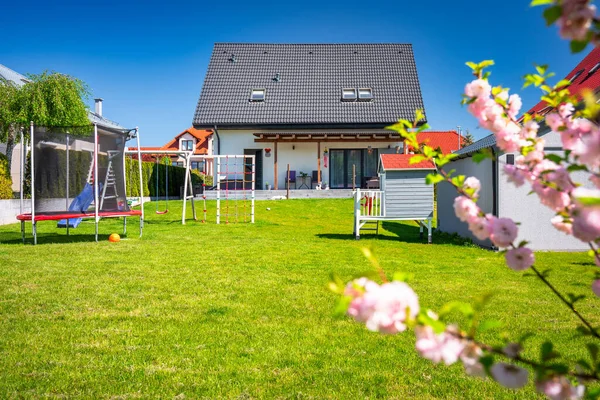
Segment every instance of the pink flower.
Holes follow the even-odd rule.
[[[532,251],[528,248],[524,247],[515,248],[508,250],[505,254],[505,258],[508,266],[512,269],[516,271],[522,271],[528,269],[534,262],[534,255]]]
[[[549,187],[545,185],[539,181],[535,181],[532,185],[532,189],[537,193],[540,199],[541,203],[545,205],[555,211],[561,211],[570,205],[571,201],[570,197],[567,193],[559,191],[553,188]]]
[[[471,376],[484,377],[486,376],[485,367],[481,364],[480,359],[483,355],[482,350],[477,346],[471,343],[468,343],[460,355],[460,358],[463,364],[466,373]]]
[[[378,332],[391,334],[401,332],[406,330],[406,322],[415,318],[419,311],[419,307],[418,298],[414,291],[404,282],[390,282],[382,285],[370,286],[368,290],[364,293],[358,302],[357,307],[353,304],[356,299],[351,303],[348,314],[354,317],[357,321],[366,322],[366,326],[369,330]]]
[[[571,220],[560,215],[555,215],[551,220],[552,225],[558,230],[570,235],[572,234],[572,225]]]
[[[524,124],[522,130],[521,128],[520,134],[521,138],[526,139],[534,139],[537,137],[537,133],[539,129],[539,124],[534,120],[530,120]]]
[[[596,279],[592,284],[592,290],[596,296],[600,297],[600,279]]]
[[[492,219],[496,217],[494,217],[488,214],[484,217],[475,216],[468,220],[469,225],[469,229],[474,235],[477,239],[481,240],[485,240],[489,238],[492,224]]]
[[[353,298],[346,313],[351,316],[356,320],[360,322],[365,322],[369,317],[371,315],[373,304],[368,302],[369,298],[365,299],[364,294],[369,291],[373,291],[379,288],[378,284],[364,277],[362,278],[356,279],[348,283],[343,294]]]
[[[462,221],[466,221],[473,217],[477,216],[480,211],[477,205],[470,199],[464,196],[460,196],[454,199],[454,208],[456,216]]]
[[[600,176],[596,175],[592,175],[589,179],[597,188],[600,188]]]
[[[499,383],[504,386],[508,388],[514,389],[518,389],[523,387],[527,384],[528,378],[528,370],[510,364],[504,363],[497,363],[492,366],[490,370],[492,377]]]
[[[553,112],[546,115],[545,120],[546,124],[550,127],[552,131],[557,132],[558,132],[565,128],[565,123],[563,119],[558,113]]]
[[[595,127],[589,134],[582,136],[573,149],[573,154],[577,155],[579,162],[586,164],[588,167],[593,168],[600,166],[600,131]]]
[[[495,245],[499,247],[509,247],[512,242],[516,239],[518,233],[518,229],[515,223],[511,219],[507,218],[498,218],[493,221],[491,228],[490,238]]]
[[[488,81],[483,79],[476,79],[469,83],[465,87],[465,94],[470,97],[485,98],[490,97],[492,89]]]
[[[471,189],[473,192],[473,197],[478,197],[479,192],[481,187],[480,181],[476,178],[471,176],[471,177],[466,178],[463,185],[463,189]]]
[[[525,181],[525,174],[523,170],[514,165],[509,164],[505,164],[503,168],[505,174],[506,174],[508,181],[513,183],[517,188],[523,185]]]
[[[415,334],[417,338],[416,343],[416,348],[420,355],[425,358],[430,360],[435,363],[442,361],[447,365],[452,364],[457,361],[464,348],[464,344],[460,339],[449,333],[445,332],[436,335],[431,326],[417,326],[415,329]]]
[[[596,240],[600,235],[600,207],[590,207],[582,208],[578,207],[573,212],[572,234],[581,241],[588,242]]]
[[[536,388],[538,392],[542,393],[552,400],[571,400],[580,399],[584,396],[585,388],[583,385],[573,386],[567,378],[563,376],[558,376],[536,382]]]
[[[595,16],[596,8],[594,5],[590,5],[587,0],[565,0],[562,4],[562,16],[557,20],[557,24],[559,27],[559,33],[562,38],[572,40],[584,40],[591,26],[592,20]]]
[[[572,103],[566,103],[559,105],[558,110],[559,116],[565,120],[569,120],[573,114],[575,110],[575,108]]]
[[[509,97],[508,102],[508,109],[507,113],[509,117],[515,119],[518,114],[522,106],[522,101],[519,95],[515,94],[513,94]]]

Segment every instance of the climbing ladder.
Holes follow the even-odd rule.
[[[117,194],[116,179],[113,167],[113,159],[116,154],[110,154],[113,152],[109,152],[109,159],[107,170],[100,200],[100,209],[103,209],[104,200],[117,198]],[[107,195],[107,191],[109,192]]]

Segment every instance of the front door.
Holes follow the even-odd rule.
[[[330,149],[330,188],[344,188],[363,187],[366,179],[377,175],[377,165],[378,153],[377,149]]]
[[[255,155],[255,189],[259,190],[263,189],[263,168],[262,149],[244,149],[244,155]],[[251,158],[245,158],[245,169],[244,167],[246,185],[246,189],[251,189],[252,169]]]

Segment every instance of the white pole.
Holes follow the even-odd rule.
[[[251,180],[252,178],[251,187],[251,223],[255,223],[255,160],[256,156],[251,156],[252,167],[252,171]]]
[[[140,139],[139,128],[137,127],[135,128],[137,145],[138,163],[139,176],[140,202],[141,211],[140,224],[140,238],[142,235],[143,230],[144,214],[144,199],[143,184],[142,163],[142,159],[140,147]]]
[[[216,219],[216,223],[220,225],[220,190],[221,192],[220,183],[220,157],[216,158],[216,180],[217,192]]]
[[[24,186],[24,181],[25,159],[25,155],[24,157],[25,152],[24,129],[25,128],[21,127],[20,132],[21,151],[20,154],[20,214],[23,214],[24,210],[24,192],[23,194]],[[21,220],[21,232],[23,243],[25,242],[25,222]]]
[[[37,232],[35,218],[35,159],[34,148],[35,144],[34,139],[34,125],[32,120],[30,123],[30,129],[31,155],[31,181],[30,185],[31,195],[31,215],[32,227],[34,239],[34,245],[37,244]]]
[[[95,231],[95,237],[96,243],[98,240],[98,229],[99,217],[98,212],[99,214],[98,203],[98,136],[97,125],[98,124],[94,123],[94,180],[93,178],[94,186],[94,199]]]
[[[182,225],[185,225],[186,221],[185,222],[186,214],[187,203],[188,193],[187,194],[188,186],[188,179],[190,179],[190,165],[189,154],[185,154],[185,163],[186,161],[185,170],[184,187],[183,196],[183,202],[182,221]]]

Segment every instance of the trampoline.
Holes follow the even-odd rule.
[[[95,224],[95,238],[98,242],[99,221],[104,218],[123,218],[123,229],[125,234],[127,227],[127,217],[139,217],[139,235],[142,236],[144,215],[143,208],[139,210],[130,209],[126,195],[125,162],[125,148],[127,141],[135,138],[139,147],[139,129],[114,129],[94,124],[87,127],[37,127],[32,123],[30,129],[30,159],[26,165],[24,153],[21,157],[21,188],[29,179],[31,212],[24,212],[24,190],[21,190],[21,211],[17,218],[21,223],[22,240],[25,244],[25,222],[32,222],[33,243],[37,245],[37,221],[57,221],[57,228],[65,228],[68,236],[71,229],[77,228],[83,219],[93,219]],[[138,168],[140,189],[142,193],[142,170],[141,155],[138,159]]]

